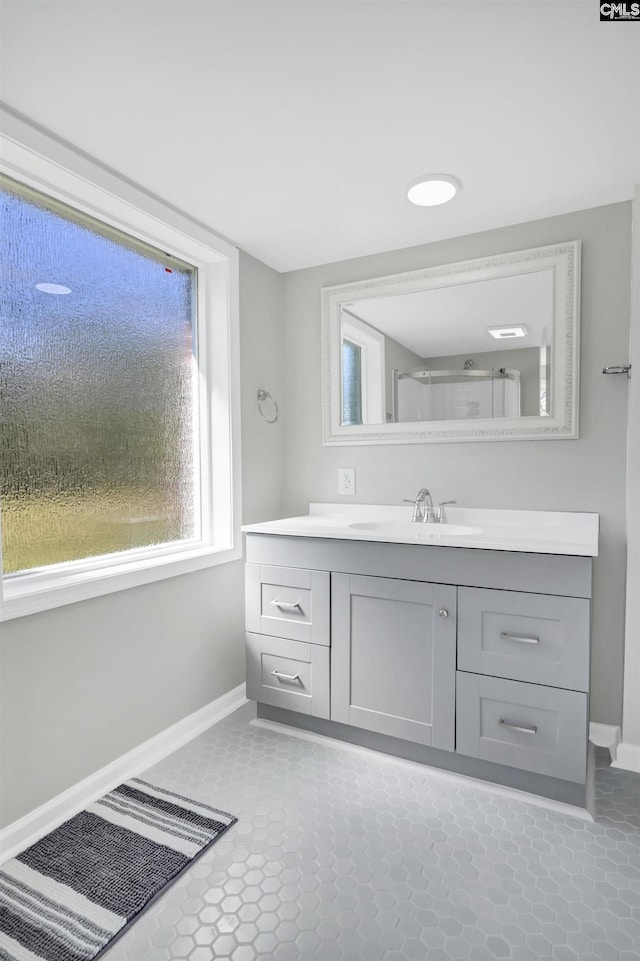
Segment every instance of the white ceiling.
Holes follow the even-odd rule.
[[[633,184],[640,179],[640,28],[634,23],[599,23],[597,0],[492,0],[409,0],[126,0],[10,0],[2,3],[2,97],[4,102],[202,221],[272,267],[287,270],[418,244],[631,198]],[[448,172],[463,181],[463,192],[449,206],[416,209],[405,200],[405,185],[424,172]]]
[[[553,272],[548,270],[472,283],[461,284],[393,296],[356,301],[348,305],[349,312],[423,358],[537,347],[541,345],[544,328],[550,338],[553,326]],[[523,325],[527,331],[526,337],[499,342],[488,333],[488,327]]]

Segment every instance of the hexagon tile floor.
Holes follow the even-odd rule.
[[[106,961],[214,961],[497,961],[637,961],[640,957],[640,776],[605,768],[597,772],[598,820],[592,823],[475,786],[473,782],[445,779],[371,753],[356,752],[279,733],[249,724],[256,707],[250,703],[150,770],[155,781],[236,814],[240,822],[171,887],[108,952]]]

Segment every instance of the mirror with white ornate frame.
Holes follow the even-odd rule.
[[[323,440],[326,445],[577,438],[578,429],[580,241],[574,241],[328,287],[322,290],[323,364]]]

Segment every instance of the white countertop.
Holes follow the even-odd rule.
[[[598,556],[599,515],[595,513],[472,509],[447,507],[447,515],[451,530],[447,531],[448,525],[411,523],[412,506],[355,505],[311,503],[307,515],[242,526],[243,532],[368,541],[554,554]],[[474,532],[455,534],[454,529],[459,525],[474,528]],[[380,525],[379,529],[370,530],[361,528],[369,524]]]

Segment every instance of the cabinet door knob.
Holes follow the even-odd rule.
[[[438,613],[441,617],[445,618],[449,616],[449,614],[448,610],[444,609],[440,609]]]

